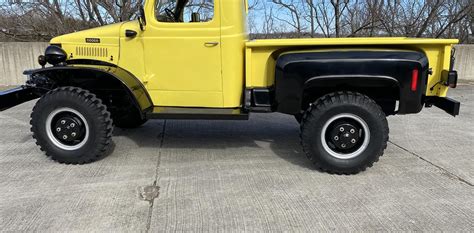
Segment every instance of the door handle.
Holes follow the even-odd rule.
[[[218,43],[220,42],[206,42],[205,45],[207,47],[214,47],[220,44]]]

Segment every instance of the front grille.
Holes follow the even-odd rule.
[[[108,57],[108,50],[107,48],[93,47],[78,46],[77,48],[76,46],[76,54],[77,56],[94,57]]]

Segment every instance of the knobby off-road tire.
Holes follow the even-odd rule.
[[[80,88],[72,87],[62,87],[51,91],[44,95],[36,104],[31,115],[31,130],[38,146],[50,157],[57,162],[68,164],[84,164],[93,162],[103,157],[106,153],[111,142],[113,127],[113,123],[105,105],[93,94]]]
[[[303,148],[307,156],[314,164],[319,169],[328,173],[343,174],[355,174],[365,170],[379,160],[387,146],[387,142],[389,138],[389,129],[386,117],[380,106],[374,101],[368,97],[359,93],[345,92],[337,92],[322,97],[310,106],[304,115],[301,125],[301,140]]]

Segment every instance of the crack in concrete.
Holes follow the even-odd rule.
[[[472,183],[453,173],[447,169],[430,161],[415,153],[391,141],[388,142],[390,143],[402,150],[405,151],[421,160],[433,166],[447,174],[447,175],[456,179],[462,183],[466,184],[472,187],[474,186]]]
[[[159,170],[161,163],[161,157],[163,145],[164,143],[166,128],[167,121],[165,119],[163,124],[162,131],[158,136],[159,139],[160,137],[160,142],[158,156],[155,173],[155,177],[154,179],[153,186],[157,186],[159,179]],[[147,222],[145,232],[149,232],[151,227],[151,223],[153,214],[154,200],[157,198],[153,198],[153,200],[150,200],[150,206],[149,208]]]

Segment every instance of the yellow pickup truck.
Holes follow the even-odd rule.
[[[350,38],[249,40],[246,25],[248,5],[246,0],[148,0],[140,10],[138,19],[56,37],[37,62],[44,68],[24,71],[28,78],[24,86],[0,93],[0,111],[30,100],[40,98],[33,110],[31,120],[33,136],[43,151],[55,161],[68,164],[83,164],[92,162],[104,155],[111,141],[114,126],[125,128],[139,127],[150,119],[219,119],[246,120],[252,112],[278,112],[293,115],[300,122],[302,146],[309,159],[321,170],[338,174],[355,174],[373,165],[386,149],[389,133],[386,117],[390,115],[419,113],[423,107],[437,106],[454,116],[459,114],[460,103],[446,97],[448,89],[456,87],[458,74],[453,69],[454,58],[452,50],[456,40],[393,38]]]

